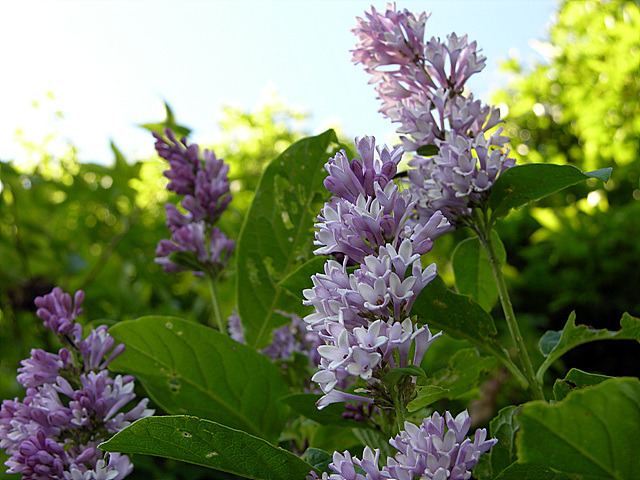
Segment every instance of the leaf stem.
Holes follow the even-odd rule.
[[[491,267],[495,278],[500,300],[508,328],[516,349],[517,355],[524,370],[524,374],[527,379],[531,393],[535,399],[545,400],[541,383],[537,380],[527,348],[519,328],[502,271],[502,267],[491,238],[492,229],[489,225],[488,228],[482,230],[478,229],[474,229],[487,253],[489,257]]]
[[[396,384],[392,389],[391,393],[393,401],[395,412],[396,420],[398,427],[398,433],[404,429],[405,417],[405,407],[400,397],[399,387]]]
[[[222,318],[221,311],[217,294],[215,277],[209,273],[205,273],[209,287],[211,298],[213,310],[213,322],[209,322],[212,327],[217,326],[219,332],[225,335],[228,335],[227,329],[225,327],[225,323]]]

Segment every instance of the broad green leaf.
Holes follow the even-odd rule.
[[[466,348],[456,352],[450,360],[447,367],[436,372],[426,380],[419,379],[419,383],[416,389],[418,396],[407,406],[411,412],[442,398],[454,399],[470,391],[478,386],[478,379],[480,375],[493,369],[497,361],[492,357],[480,357],[475,348]],[[431,387],[439,387],[440,391]]]
[[[253,350],[208,327],[173,317],[150,317],[121,322],[111,328],[110,333],[116,340],[126,345],[126,351],[110,364],[111,369],[131,373],[139,379],[155,402],[168,413],[196,415],[276,442],[285,421],[285,408],[277,401],[288,393],[280,372],[267,358]]]
[[[486,311],[490,312],[498,297],[498,292],[495,279],[488,255],[477,237],[472,237],[461,242],[454,251],[452,257],[452,267],[454,272],[456,289],[460,295],[468,295]],[[492,242],[495,246],[499,262],[504,265],[506,259],[506,252],[498,234],[492,229]]]
[[[495,341],[496,328],[492,317],[479,305],[466,296],[457,294],[447,288],[441,278],[437,277],[424,288],[416,300],[412,308],[412,313],[418,315],[418,324],[427,324],[432,331],[440,329],[444,331],[454,338],[466,340],[483,351],[495,357],[505,364],[521,383],[526,387],[526,380],[511,361],[503,347]]]
[[[213,469],[235,474],[249,479],[282,480],[301,480],[312,470],[311,466],[290,452],[270,444],[262,439],[208,420],[190,416],[162,416],[141,419],[116,434],[108,441],[100,445],[100,449],[110,452],[152,455],[192,463]]]
[[[554,384],[553,389],[554,396],[556,401],[559,401],[565,398],[570,391],[590,386],[596,385],[612,377],[604,375],[594,374],[582,371],[578,369],[572,368],[567,374],[564,379],[557,379]]]
[[[295,411],[322,425],[333,425],[343,427],[363,427],[363,423],[350,419],[344,419],[341,414],[345,412],[344,403],[337,403],[329,405],[321,410],[316,407],[316,402],[323,396],[318,394],[303,394],[291,394],[284,397],[280,400]]]
[[[305,289],[312,288],[313,284],[311,280],[311,276],[324,271],[324,266],[327,261],[327,256],[316,256],[301,265],[278,283],[278,286],[284,288],[292,294],[298,297],[301,302],[304,298],[302,291]]]
[[[278,283],[293,272],[312,255],[313,239],[313,225],[324,200],[330,196],[322,183],[325,176],[324,165],[333,153],[331,149],[338,140],[333,129],[317,136],[305,138],[296,142],[270,163],[260,179],[254,199],[245,219],[238,243],[237,260],[237,302],[247,344],[257,350],[269,345],[272,331],[290,320],[276,312],[281,311],[297,313],[305,311],[298,296],[291,294]]]
[[[491,371],[496,365],[496,359],[487,356],[483,357],[479,356],[476,348],[466,348],[457,351],[451,358],[447,367],[436,372],[433,375],[428,381],[430,385],[434,385],[448,390],[447,397],[453,399],[477,387],[479,378],[481,374]]]
[[[482,343],[482,340],[489,339],[497,333],[493,318],[476,303],[466,296],[457,294],[447,288],[440,277],[435,277],[422,291],[416,300],[412,308],[412,314],[416,314],[420,324],[428,324],[430,329],[442,329],[455,338],[468,340],[475,344]]]
[[[614,378],[594,386],[570,392],[564,400],[553,405],[538,400],[524,405],[518,417],[520,428],[517,439],[519,462],[539,464],[585,480],[640,480],[640,457],[636,440],[640,437],[640,381],[636,378]]]
[[[448,389],[433,385],[429,385],[425,386],[417,386],[416,388],[417,396],[407,406],[407,410],[410,412],[414,412],[431,404],[441,399],[446,397],[450,390]]]
[[[539,381],[542,381],[544,375],[547,370],[554,362],[568,351],[580,345],[594,341],[601,340],[635,340],[640,342],[640,319],[633,317],[627,313],[624,313],[620,322],[621,328],[617,331],[611,331],[604,329],[594,329],[584,325],[575,325],[575,312],[572,312],[569,317],[562,331],[548,331],[541,338],[539,343],[542,354],[547,357],[537,372],[536,376]]]
[[[610,176],[611,168],[584,173],[574,166],[568,165],[542,164],[529,164],[515,166],[505,171],[496,181],[491,190],[489,198],[489,205],[492,210],[492,218],[504,217],[511,209],[520,207],[532,201],[540,199],[590,178],[597,178],[606,182]]]
[[[306,462],[312,467],[321,472],[334,473],[329,467],[329,464],[332,463],[332,455],[322,450],[315,448],[308,448],[305,453]]]
[[[435,145],[431,144],[427,144],[422,146],[418,148],[416,153],[419,155],[424,156],[433,156],[439,153],[439,148]]]
[[[576,477],[570,477],[563,473],[556,472],[546,467],[533,464],[526,464],[514,463],[496,477],[493,478],[496,480],[575,480]]]
[[[492,473],[494,477],[511,465],[517,460],[516,447],[515,443],[516,433],[519,428],[519,424],[515,416],[521,409],[516,406],[507,406],[499,411],[498,415],[490,422],[490,438],[498,438],[498,443],[492,447],[489,453]]]

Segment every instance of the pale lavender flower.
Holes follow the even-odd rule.
[[[334,452],[333,461],[329,466],[334,473],[323,477],[332,480],[413,480],[417,478],[428,480],[469,480],[472,476],[471,469],[477,465],[480,456],[497,443],[497,439],[486,440],[487,433],[485,429],[477,429],[473,439],[466,438],[471,422],[468,413],[464,411],[454,418],[448,411],[443,418],[437,412],[424,419],[420,427],[405,421],[405,430],[388,442],[398,451],[393,457],[388,457],[385,466],[379,467],[380,449],[364,448],[362,459],[354,457],[347,451],[342,453]],[[356,467],[365,472],[360,474]]]
[[[418,327],[409,319],[410,310],[419,293],[436,275],[435,264],[423,269],[420,262],[420,255],[413,253],[411,239],[405,239],[398,250],[389,244],[380,248],[380,254],[365,257],[362,265],[352,273],[346,272],[346,263],[341,265],[331,260],[325,264],[325,273],[312,276],[314,288],[304,290],[305,304],[314,306],[314,312],[305,318],[309,329],[319,333],[325,344],[318,347],[318,353],[322,357],[318,371],[312,378],[326,395],[317,403],[320,409],[332,401],[345,401],[337,394],[329,395],[340,382],[350,375],[371,382],[373,373],[384,365],[388,365],[392,368],[404,367],[410,364],[419,365],[428,347],[440,334],[433,336],[426,326]],[[414,359],[409,359],[411,345],[416,344]],[[399,354],[399,365],[391,356],[396,349]]]
[[[474,137],[460,135],[455,132],[447,132],[446,141],[440,143],[440,149],[437,155],[427,158],[417,156],[409,163],[416,168],[409,171],[410,187],[420,218],[430,218],[434,212],[442,212],[452,224],[458,224],[461,218],[470,215],[472,208],[481,206],[497,177],[507,169],[515,164],[515,160],[490,145],[491,139],[486,140],[484,136]]]
[[[464,86],[469,77],[484,68],[486,58],[478,53],[476,42],[468,43],[466,36],[459,37],[454,33],[448,36],[446,42],[432,37],[429,42],[425,42],[425,25],[429,15],[423,13],[419,16],[405,10],[398,12],[394,3],[389,3],[384,13],[379,13],[373,8],[365,14],[367,19],[357,18],[358,26],[352,30],[358,36],[358,43],[353,53],[353,61],[364,65],[367,72],[373,75],[370,83],[378,83],[376,90],[383,103],[380,111],[394,122],[402,123],[397,132],[409,136],[402,139],[406,148],[412,150],[424,145],[433,144],[444,136],[444,125],[431,116],[431,110],[438,111],[442,121],[449,102],[463,92]]]
[[[17,379],[27,389],[25,399],[4,400],[0,408],[0,446],[10,457],[6,464],[9,473],[20,473],[24,479],[93,480],[121,480],[132,471],[132,465],[126,455],[112,454],[107,465],[103,459],[103,453],[97,449],[97,445],[135,420],[153,414],[152,410],[147,409],[148,399],[143,399],[136,406],[128,407],[135,398],[133,377],[118,375],[113,379],[105,367],[124,350],[124,345],[116,345],[106,326],[98,327],[82,340],[82,327],[74,320],[82,312],[79,308],[85,293],[78,291],[74,309],[71,304],[71,297],[57,287],[53,292],[37,299],[38,313],[47,327],[53,330],[66,345],[57,355],[34,349],[30,358],[22,362]]]
[[[426,153],[422,148],[428,146],[438,152],[432,159],[416,156],[410,165],[418,168],[409,171],[410,188],[418,214],[417,223],[425,223],[436,211],[441,211],[455,227],[471,213],[472,209],[481,205],[498,175],[515,163],[502,149],[508,139],[502,133],[502,129],[493,130],[501,121],[498,109],[484,105],[464,91],[464,86],[471,75],[483,70],[486,58],[479,54],[476,43],[452,33],[443,41],[434,37],[425,43],[425,25],[428,15],[417,16],[406,10],[397,13],[395,4],[388,4],[385,13],[379,13],[373,8],[365,20],[358,18],[358,26],[353,30],[359,41],[353,57],[354,62],[364,64],[365,70],[373,75],[371,82],[378,84],[376,88],[383,103],[380,111],[394,122],[401,123],[397,130],[405,150]]]
[[[30,358],[21,361],[21,366],[18,370],[19,374],[17,377],[18,382],[26,388],[37,387],[46,383],[54,383],[61,370],[71,367],[73,363],[68,349],[64,348],[57,354],[53,354],[40,349],[32,349]]]
[[[375,138],[366,136],[355,140],[362,160],[354,159],[349,162],[343,152],[328,160],[326,167],[329,175],[325,181],[327,188],[337,195],[325,204],[318,218],[315,244],[320,247],[314,253],[321,255],[341,253],[358,263],[363,263],[365,255],[377,255],[380,247],[390,243],[394,248],[398,248],[404,239],[411,239],[415,253],[424,254],[432,249],[432,240],[449,231],[449,222],[438,212],[434,212],[428,221],[423,224],[408,221],[414,210],[415,203],[408,191],[400,191],[392,179],[403,152],[402,148],[397,148],[392,151],[386,146],[375,148]],[[375,159],[373,153],[377,150],[379,159]]]
[[[465,438],[472,423],[466,410],[454,418],[448,411],[443,417],[436,412],[432,416],[425,418],[420,427],[405,421],[405,429],[389,443],[399,451],[393,458],[388,459],[386,469],[390,474],[392,478],[399,478],[403,475],[409,474],[409,478],[419,477],[437,480],[467,480],[471,478],[471,469],[477,464],[479,457],[497,443],[497,439],[486,440],[487,433],[485,429],[477,429],[473,440]]]

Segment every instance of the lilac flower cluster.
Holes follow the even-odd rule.
[[[321,245],[314,253],[321,255],[340,253],[347,255],[351,260],[363,264],[365,256],[378,254],[380,247],[390,244],[395,251],[404,240],[409,240],[414,253],[419,255],[431,251],[432,239],[448,231],[449,224],[440,213],[434,213],[425,225],[411,224],[408,220],[416,205],[408,191],[400,191],[397,185],[392,181],[404,151],[401,147],[391,150],[386,146],[376,148],[374,137],[365,136],[355,140],[362,160],[354,159],[349,161],[344,151],[338,152],[326,165],[328,176],[324,182],[325,187],[336,196],[325,204],[318,219],[315,245]],[[374,157],[377,149],[379,158]]]
[[[392,180],[403,152],[401,147],[391,150],[385,146],[376,148],[373,136],[356,139],[357,149],[362,158],[349,161],[343,151],[327,162],[326,169],[329,174],[324,183],[327,189],[336,195],[324,207],[318,219],[316,236],[317,254],[345,254],[343,265],[331,259],[325,264],[324,273],[312,276],[313,288],[304,291],[305,304],[314,306],[314,312],[304,319],[309,329],[319,333],[325,344],[317,348],[321,358],[318,372],[312,378],[325,394],[318,403],[319,409],[333,402],[350,401],[373,402],[371,398],[348,394],[334,389],[349,376],[359,377],[372,384],[380,381],[372,374],[385,366],[392,368],[410,365],[410,350],[414,344],[412,364],[419,365],[426,350],[435,338],[426,326],[418,327],[409,319],[410,309],[418,294],[436,275],[435,264],[423,269],[420,260],[421,255],[431,250],[432,240],[449,230],[449,223],[438,211],[424,224],[411,224],[408,219],[415,206],[408,191],[401,192]],[[360,267],[352,273],[347,272],[347,259],[360,263]]]
[[[54,288],[52,292],[36,299],[37,314],[65,346],[56,355],[39,349],[32,349],[30,358],[22,361],[17,379],[26,389],[25,399],[4,400],[0,409],[0,447],[11,457],[4,463],[8,468],[7,473],[20,473],[23,479],[44,480],[121,480],[129,474],[133,467],[128,456],[116,453],[110,454],[108,462],[96,446],[134,421],[153,414],[153,410],[147,409],[148,399],[144,399],[127,411],[122,410],[135,399],[133,377],[119,375],[112,377],[106,369],[109,363],[124,351],[124,344],[117,345],[104,325],[97,327],[82,339],[82,326],[75,321],[81,310],[84,294],[81,290],[75,294],[75,302],[59,288]]]
[[[412,480],[416,478],[434,480],[469,480],[472,474],[470,470],[478,463],[479,457],[497,443],[497,439],[486,440],[487,433],[485,429],[476,430],[473,440],[466,438],[471,422],[468,413],[464,411],[454,418],[449,412],[445,412],[444,418],[437,413],[423,420],[420,427],[405,421],[405,430],[388,442],[398,451],[394,457],[389,457],[385,466],[378,468],[380,451],[365,447],[362,459],[354,458],[347,450],[342,454],[334,451],[333,462],[329,466],[334,474],[323,473],[322,480]]]
[[[316,332],[306,330],[306,323],[297,315],[278,312],[291,318],[291,322],[273,331],[273,343],[259,352],[268,356],[274,360],[289,360],[295,351],[309,357],[311,367],[314,366],[319,362],[319,357],[317,351],[317,347],[323,343],[321,339]],[[230,337],[234,340],[244,344],[245,340],[240,317],[234,312],[228,319],[228,330]]]
[[[396,11],[395,4],[388,4],[385,13],[379,13],[372,7],[365,15],[367,19],[357,18],[358,26],[353,29],[359,40],[353,53],[353,61],[364,65],[366,71],[372,75],[371,83],[377,83],[376,89],[382,102],[381,113],[401,125],[397,130],[406,149],[420,153],[425,146],[437,147],[437,154],[429,159],[418,154],[409,165],[417,167],[410,172],[411,191],[417,200],[417,209],[423,220],[440,209],[452,223],[470,214],[471,208],[478,205],[499,174],[515,164],[503,147],[508,139],[502,135],[502,129],[489,133],[501,121],[498,109],[483,104],[464,92],[465,85],[470,76],[484,69],[486,58],[478,53],[476,42],[468,43],[467,36],[458,37],[455,33],[450,34],[445,42],[433,37],[425,43],[425,27],[428,15],[424,13],[418,16],[408,11]]]
[[[155,147],[159,155],[169,163],[170,169],[163,174],[170,180],[167,189],[183,196],[180,205],[185,213],[182,213],[173,203],[167,203],[165,207],[167,220],[166,224],[172,234],[171,239],[164,239],[159,242],[156,251],[156,261],[169,273],[187,269],[171,261],[169,257],[173,252],[180,251],[194,253],[197,261],[212,274],[216,274],[223,269],[235,247],[235,242],[229,238],[214,225],[227,207],[232,198],[229,192],[229,184],[227,176],[229,167],[222,159],[218,159],[213,151],[205,149],[202,153],[197,144],[188,145],[186,139],[178,141],[171,130],[165,129],[166,138],[154,132],[156,140]],[[200,271],[196,274],[202,275]]]

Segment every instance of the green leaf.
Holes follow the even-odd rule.
[[[463,295],[468,295],[486,311],[490,312],[498,298],[498,291],[488,255],[477,237],[472,237],[461,242],[454,251],[452,257],[452,266],[454,273],[456,290]],[[492,229],[492,242],[495,246],[498,258],[502,265],[506,262],[506,252],[498,234]]]
[[[517,460],[515,441],[516,434],[519,428],[519,424],[515,416],[520,411],[520,407],[514,406],[507,406],[499,411],[498,415],[490,422],[490,438],[498,438],[498,443],[492,447],[489,454],[492,473],[494,477],[511,465]]]
[[[496,477],[495,480],[573,480],[573,477],[570,477],[563,473],[556,472],[546,467],[532,464],[524,464],[514,463]]]
[[[410,402],[407,406],[407,410],[410,412],[414,412],[431,404],[441,399],[446,397],[450,390],[448,389],[433,385],[429,385],[425,386],[416,386],[417,397]]]
[[[278,314],[277,310],[295,313],[306,311],[298,298],[278,284],[293,272],[312,255],[313,233],[313,224],[323,202],[329,195],[322,182],[325,177],[324,165],[333,152],[329,148],[337,143],[337,138],[333,129],[317,136],[305,138],[295,143],[270,163],[260,179],[254,199],[245,219],[238,243],[237,262],[237,302],[247,344],[257,350],[269,345],[272,330],[288,322],[288,318]]]
[[[164,121],[159,123],[150,123],[138,125],[147,130],[158,133],[164,136],[164,131],[166,127],[173,131],[178,139],[188,136],[191,132],[191,130],[185,126],[177,124],[172,110],[166,101],[164,102],[166,119]]]
[[[407,406],[410,411],[415,411],[441,398],[454,399],[477,387],[480,375],[493,369],[497,361],[492,357],[480,357],[475,348],[465,348],[457,351],[450,360],[448,366],[434,373],[432,377],[420,383],[416,388],[418,396]]]
[[[479,378],[481,374],[491,371],[496,365],[496,361],[494,358],[485,356],[481,358],[475,348],[466,348],[457,351],[451,358],[447,367],[434,373],[430,380],[430,385],[434,385],[448,390],[447,398],[453,399],[460,396],[477,387]]]
[[[327,261],[327,256],[316,256],[301,265],[278,283],[278,286],[283,288],[295,296],[301,301],[304,299],[303,290],[314,287],[310,277],[317,273],[324,271],[324,266]]]
[[[439,153],[439,148],[435,145],[431,144],[427,144],[422,146],[418,148],[416,153],[419,155],[427,157],[429,156],[433,156]]]
[[[396,384],[403,378],[407,376],[413,376],[426,379],[426,373],[420,366],[416,365],[408,365],[410,366],[392,369],[385,373],[382,379],[383,383],[392,384]]]
[[[615,378],[603,382],[598,385],[570,392],[564,400],[553,405],[538,400],[524,405],[518,417],[520,428],[517,439],[519,463],[533,463],[555,469],[566,474],[576,475],[585,480],[640,480],[640,457],[636,440],[640,437],[640,381],[636,378]]]
[[[412,308],[412,314],[417,314],[419,323],[429,325],[430,329],[442,329],[455,338],[468,340],[475,344],[482,343],[482,340],[487,340],[497,333],[492,317],[476,303],[466,296],[457,294],[447,288],[440,277],[435,277],[422,291],[416,300]]]
[[[454,338],[466,340],[483,351],[492,355],[505,364],[514,374],[518,375],[517,369],[510,360],[507,353],[495,339],[497,331],[492,317],[479,305],[466,296],[457,294],[447,288],[441,278],[437,277],[424,288],[416,300],[412,308],[412,313],[418,315],[418,324],[427,324],[431,330],[441,329]],[[519,381],[526,386],[526,379],[520,374]]]
[[[316,394],[291,394],[283,397],[280,401],[287,405],[295,411],[322,425],[331,425],[343,427],[363,427],[363,423],[350,419],[344,419],[341,414],[345,412],[344,403],[337,403],[329,405],[321,410],[316,407],[316,402],[323,396]]]
[[[334,473],[329,467],[329,464],[332,463],[332,455],[322,450],[314,448],[308,448],[305,453],[306,460],[309,465],[317,470],[321,472]]]
[[[584,325],[575,325],[575,312],[572,312],[569,317],[562,331],[548,331],[541,338],[539,344],[542,354],[547,357],[537,372],[536,376],[539,381],[542,381],[544,374],[547,370],[554,362],[568,351],[580,345],[594,341],[601,340],[635,340],[640,342],[640,319],[633,317],[627,313],[624,313],[620,322],[621,326],[620,331],[611,331],[604,329],[594,329]]]
[[[266,357],[218,332],[205,326],[172,317],[151,316],[132,321],[121,322],[111,328],[110,333],[116,340],[126,345],[126,350],[109,365],[111,369],[131,373],[139,379],[155,402],[168,413],[196,415],[276,442],[286,419],[286,409],[277,401],[288,393],[280,372]]]
[[[554,384],[553,389],[554,396],[557,402],[564,399],[570,391],[590,386],[596,385],[612,377],[604,375],[594,374],[582,371],[578,369],[572,368],[567,374],[564,379],[557,379]]]
[[[607,181],[611,172],[610,168],[584,173],[574,166],[568,165],[542,164],[529,164],[515,166],[505,171],[496,181],[491,190],[489,198],[489,205],[492,210],[492,218],[504,217],[511,209],[520,207],[532,201],[538,200],[592,177]]]
[[[301,480],[312,470],[311,466],[290,452],[278,447],[274,447],[262,439],[208,420],[190,416],[164,416],[143,418],[114,435],[111,439],[100,445],[101,449],[108,452],[115,452],[152,455],[192,463],[213,469],[235,474],[250,479],[287,480]]]

